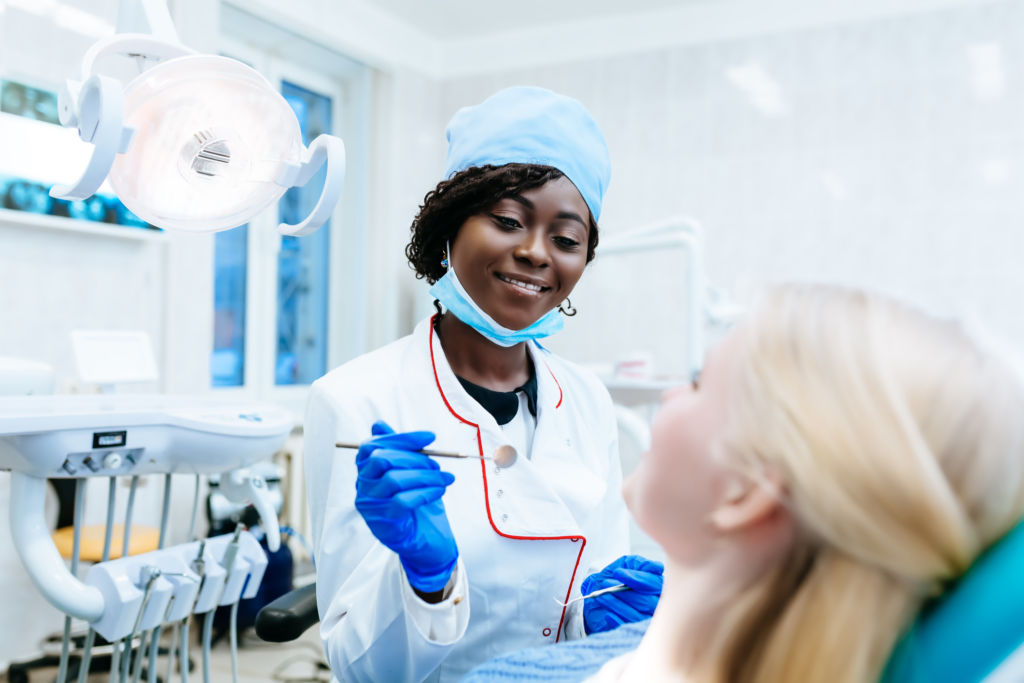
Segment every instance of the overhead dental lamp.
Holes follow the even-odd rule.
[[[298,224],[279,224],[281,234],[297,236],[311,233],[329,219],[339,199],[345,172],[345,151],[342,139],[322,133],[305,148],[296,115],[281,94],[257,71],[238,61],[224,56],[198,54],[179,42],[164,0],[120,0],[119,33],[94,43],[83,59],[80,80],[68,80],[59,97],[61,124],[77,128],[81,139],[93,145],[92,157],[77,183],[52,187],[51,196],[64,199],[85,199],[97,191],[106,178],[124,206],[149,223],[165,229],[204,232],[225,230],[244,224],[281,197],[288,188],[304,185],[322,167],[327,166],[323,189],[313,211]],[[136,61],[143,70],[126,84],[100,68],[112,54]],[[140,24],[150,33],[122,32]]]

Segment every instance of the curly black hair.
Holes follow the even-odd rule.
[[[432,285],[445,274],[446,270],[441,264],[442,254],[447,242],[453,241],[459,229],[467,219],[487,210],[504,198],[517,195],[563,176],[562,172],[550,166],[514,163],[500,166],[491,165],[472,167],[456,174],[450,179],[441,181],[434,189],[427,193],[411,228],[411,240],[404,251],[418,279],[425,279]],[[587,262],[592,261],[598,242],[598,227],[592,216],[588,216],[589,228],[587,251]]]

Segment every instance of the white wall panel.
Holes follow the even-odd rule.
[[[1019,346],[1024,346],[1024,318],[1019,311],[1018,292],[1024,291],[1024,272],[1020,267],[1024,215],[1024,3],[989,3],[875,20],[668,48],[642,53],[446,80],[441,103],[442,118],[505,85],[534,83],[581,98],[604,129],[612,152],[613,176],[600,225],[606,235],[679,213],[691,214],[707,227],[706,271],[713,284],[744,289],[748,283],[782,279],[818,279],[867,286],[903,295],[933,310],[979,316]],[[673,335],[681,273],[672,266],[636,265],[625,271],[608,263],[593,268],[581,286],[581,313],[551,345],[585,361],[610,360],[643,344],[652,345],[660,368],[674,370],[680,365],[660,336]],[[760,113],[726,75],[728,69],[756,64],[777,83],[789,113],[773,117]],[[999,44],[1006,87],[1002,98],[984,102],[976,97],[970,81],[969,46],[981,43]],[[598,314],[588,311],[591,289],[608,298]]]
[[[68,390],[76,372],[69,333],[75,329],[103,329],[142,330],[150,335],[158,359],[163,349],[164,277],[163,243],[42,228],[8,222],[17,212],[6,211],[0,221],[0,272],[4,281],[0,291],[0,355],[36,359],[53,365],[59,382],[58,390]],[[133,228],[110,228],[128,232]]]

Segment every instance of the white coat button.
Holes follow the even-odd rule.
[[[502,489],[498,489],[496,493],[499,497],[503,495],[503,491]]]
[[[507,514],[502,514],[502,520],[503,522],[508,520],[509,515]]]

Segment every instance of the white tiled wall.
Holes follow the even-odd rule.
[[[157,358],[162,357],[165,304],[163,286],[164,256],[162,243],[24,226],[0,219],[0,323],[0,355],[34,359],[51,364],[60,380],[59,390],[70,390],[65,380],[77,376],[69,332],[75,329],[103,329],[142,330],[149,334]]]
[[[422,125],[438,126],[462,105],[478,102],[500,86],[534,83],[582,99],[605,131],[613,158],[613,175],[601,222],[602,234],[612,234],[676,214],[692,215],[706,226],[706,274],[714,285],[743,288],[765,279],[823,279],[892,291],[937,311],[966,312],[983,319],[1016,344],[1024,347],[1024,317],[1019,312],[1019,292],[1024,291],[1024,271],[1019,267],[1024,242],[1024,2],[1004,2],[669,49],[621,57],[452,80],[442,83],[439,117],[423,116]],[[579,315],[551,345],[580,360],[598,363],[644,347],[653,351],[660,371],[681,371],[683,275],[667,253],[598,262],[580,285]],[[776,83],[788,113],[773,117],[760,113],[726,75],[728,69],[756,65]],[[972,87],[969,48],[983,44],[997,45],[1004,92],[999,98],[981,100]],[[432,158],[410,162],[438,166]]]
[[[410,236],[410,225],[427,192],[433,188],[443,172],[445,151],[444,124],[439,105],[440,89],[435,81],[404,70],[392,73],[375,75],[376,143],[371,162],[374,176],[373,218],[370,233],[372,266],[369,270],[371,276],[369,335],[368,344],[371,348],[383,345],[409,332],[421,316],[425,315],[429,307],[424,284],[415,279],[403,253]]]

